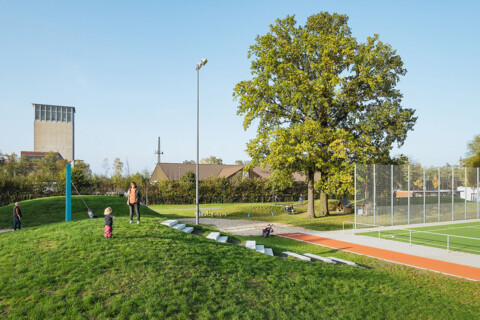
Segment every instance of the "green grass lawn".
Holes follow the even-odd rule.
[[[434,247],[476,254],[480,254],[480,222],[469,222],[471,223],[451,224],[414,228],[403,228],[387,230],[380,230],[380,238],[391,240]],[[379,231],[365,232],[358,234],[379,238]]]
[[[332,212],[330,216],[324,216],[309,220],[306,216],[307,206],[305,201],[304,204],[295,203],[295,211],[298,213],[290,215],[284,212],[284,208],[283,204],[261,203],[209,204],[204,204],[200,205],[200,210],[204,213],[208,212],[223,213],[227,213],[229,219],[249,219],[259,221],[264,221],[274,223],[283,223],[320,231],[340,230],[343,226],[343,221],[348,221],[353,222],[354,218],[353,214],[345,214]],[[191,218],[195,217],[195,205],[153,205],[149,207],[171,219]],[[333,210],[337,202],[336,200],[329,200],[329,208]],[[318,210],[321,201],[315,200],[315,208]],[[208,219],[212,216],[208,216],[203,219]],[[250,218],[247,217],[250,212]]]
[[[57,197],[22,203],[26,218],[42,222],[19,231],[0,234],[0,318],[57,319],[337,319],[472,319],[480,317],[480,283],[456,278],[278,237],[265,239],[258,237],[230,237],[240,245],[218,243],[199,235],[188,234],[160,225],[167,218],[145,209],[141,225],[128,223],[128,209],[121,198],[87,199],[103,208],[107,200],[117,217],[114,221],[113,239],[103,238],[103,219],[88,219],[80,206],[72,222],[60,222],[65,211],[50,212],[52,221],[42,220],[27,209],[45,207],[58,201]],[[352,260],[366,267],[365,269],[270,257],[240,246],[248,239],[254,239],[278,252],[288,250],[300,253],[308,252]],[[0,207],[0,218],[4,221],[11,219],[11,207]],[[200,227],[206,234],[210,228]]]
[[[20,204],[23,216],[22,221],[22,227],[30,227],[65,221],[65,197],[50,197],[41,199],[22,201]],[[87,210],[82,199],[84,200],[88,207],[92,209],[93,213],[103,220],[104,214],[105,207],[111,207],[114,215],[129,216],[129,209],[125,198],[105,196],[72,196],[72,221],[76,221],[88,219]],[[13,203],[7,206],[0,207],[0,228],[13,228]],[[157,216],[158,214],[150,209],[145,207],[140,207],[141,216]]]

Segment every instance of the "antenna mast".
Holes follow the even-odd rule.
[[[157,162],[158,164],[161,163],[161,156],[163,153],[161,150],[160,136],[159,138],[158,136],[158,150],[154,151],[156,152],[154,153],[158,155],[158,162]]]

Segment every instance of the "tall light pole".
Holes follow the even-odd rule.
[[[196,220],[196,225],[200,224],[199,223],[199,212],[200,214],[199,207],[199,72],[202,66],[203,66],[207,63],[207,59],[201,59],[201,61],[200,62],[196,64],[197,78],[197,141],[196,168],[196,214],[195,212]]]

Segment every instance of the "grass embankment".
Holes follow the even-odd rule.
[[[343,221],[348,221],[353,222],[354,218],[353,214],[336,213],[334,212],[337,202],[336,200],[329,200],[329,207],[331,211],[331,216],[321,216],[314,219],[309,219],[306,217],[307,205],[305,201],[302,205],[295,203],[295,207],[296,214],[288,214],[284,212],[284,204],[261,203],[209,204],[203,204],[199,206],[202,213],[211,212],[226,214],[228,219],[248,219],[273,223],[283,223],[320,231],[340,230],[343,226]],[[195,205],[153,205],[149,207],[171,219],[191,218],[195,217]],[[315,200],[315,208],[318,210],[321,201]],[[203,218],[208,220],[212,216],[208,216]],[[250,218],[247,216],[250,212]]]
[[[65,197],[53,197],[22,201],[20,205],[22,212],[22,227],[30,227],[65,221]],[[103,219],[104,215],[104,211],[106,207],[111,207],[114,215],[129,216],[129,209],[125,198],[104,196],[72,196],[72,221],[76,221],[88,219],[87,210],[83,201],[91,208],[94,214],[98,217]],[[0,228],[13,228],[13,204],[11,204],[0,208]],[[140,208],[141,216],[158,216],[157,212],[143,206]]]
[[[98,201],[99,209],[110,205],[117,217],[114,222],[114,239],[103,239],[103,219],[88,219],[80,206],[73,222],[58,222],[64,220],[64,210],[50,212],[52,221],[30,218],[44,224],[19,231],[0,234],[0,318],[57,319],[308,319],[314,318],[343,319],[474,319],[480,316],[479,283],[397,265],[282,238],[251,238],[278,251],[310,252],[322,255],[332,255],[352,260],[367,267],[362,269],[270,257],[239,246],[218,243],[197,235],[188,234],[160,225],[163,217],[145,209],[140,225],[128,223],[128,210],[122,198],[90,199],[91,206]],[[30,208],[52,207],[58,199],[52,198],[23,203],[26,219],[30,214]],[[0,208],[0,219],[11,220],[11,206]],[[243,242],[246,238],[232,237],[236,241]]]

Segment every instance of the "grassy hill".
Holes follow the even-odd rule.
[[[114,221],[114,239],[103,239],[103,219],[88,219],[80,207],[72,222],[60,222],[64,212],[49,212],[54,218],[50,224],[45,217],[41,219],[26,208],[40,208],[59,199],[36,199],[31,203],[24,202],[25,218],[45,222],[23,230],[0,234],[0,318],[57,319],[311,319],[315,318],[336,319],[474,319],[480,316],[480,284],[361,257],[366,269],[298,261],[267,256],[239,246],[214,242],[201,236],[188,234],[159,225],[163,219],[160,215],[145,211],[141,225],[128,223],[128,209],[121,203],[114,207],[114,197],[98,201],[99,208],[105,207],[104,201],[108,201],[117,217]],[[279,238],[270,238],[271,243],[277,250],[288,249],[306,250],[320,254],[337,254],[329,249]],[[11,208],[2,207],[0,211],[2,222],[6,211],[11,217]],[[245,239],[235,237],[239,242]]]
[[[30,227],[65,221],[65,197],[50,197],[38,199],[23,201],[20,204],[23,216],[22,221],[22,227]],[[91,208],[94,214],[103,219],[103,214],[106,207],[111,207],[115,216],[129,216],[129,209],[125,198],[104,196],[72,196],[72,221],[76,221],[88,219],[87,210],[83,201]],[[8,205],[0,208],[0,228],[13,228],[13,204]],[[157,213],[145,207],[140,207],[141,216],[159,216]]]

